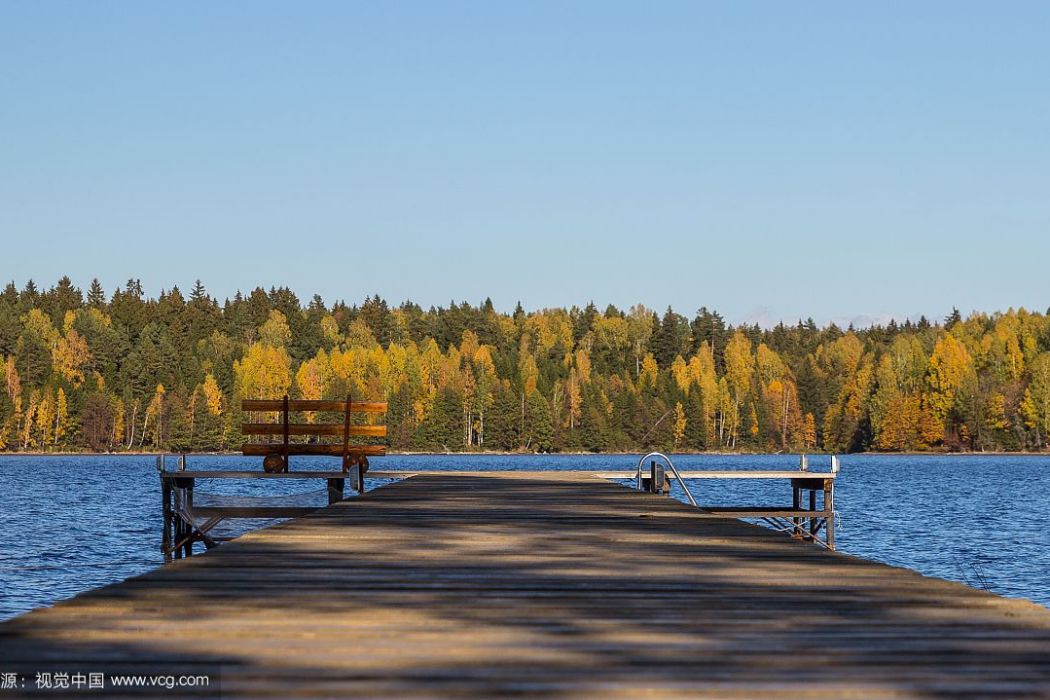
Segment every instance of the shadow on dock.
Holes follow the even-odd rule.
[[[635,697],[639,695],[738,697],[1050,697],[1050,610],[793,541],[782,535],[730,519],[698,519],[688,507],[665,498],[635,492],[591,477],[525,474],[419,476],[247,536],[212,551],[0,624],[0,669],[27,673],[27,691],[37,670],[158,674],[219,674],[223,697],[316,695],[413,697],[428,696]],[[130,694],[172,696],[140,688]]]

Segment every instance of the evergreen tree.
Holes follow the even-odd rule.
[[[550,404],[539,391],[533,391],[526,399],[525,423],[523,436],[525,450],[533,452],[550,452],[553,446],[554,427]]]
[[[29,279],[22,291],[19,299],[22,310],[27,311],[32,308],[38,307],[40,302],[40,293],[34,281]]]
[[[590,331],[598,312],[595,305],[592,300],[582,311],[574,310],[577,313],[571,314],[573,321],[573,338],[575,343],[579,343],[583,338]]]
[[[687,422],[684,437],[684,447],[691,450],[701,451],[707,448],[707,436],[705,432],[704,415],[704,407],[700,387],[694,387],[687,396],[684,407]]]
[[[689,350],[690,329],[685,318],[674,312],[669,305],[660,323],[653,325],[655,329],[651,340],[650,347],[659,367],[664,368],[670,367],[676,357],[680,355],[686,355]]]
[[[87,296],[87,302],[88,306],[98,309],[103,309],[106,304],[105,294],[101,284],[97,278],[93,278]]]
[[[720,374],[725,371],[724,356],[725,346],[728,341],[729,332],[723,319],[716,311],[710,311],[705,307],[701,307],[698,311],[691,324],[691,336],[692,343],[691,354],[695,354],[705,341],[713,350],[716,369]]]
[[[367,325],[376,339],[381,345],[385,346],[389,343],[391,322],[389,309],[386,301],[377,294],[373,297],[367,297],[360,310],[361,317]]]
[[[951,330],[956,325],[962,322],[961,314],[957,308],[953,307],[951,314],[945,318],[944,326],[945,330]]]
[[[507,451],[517,450],[522,445],[521,434],[520,407],[517,392],[507,385],[495,393],[493,404],[486,419],[486,445],[492,449]]]

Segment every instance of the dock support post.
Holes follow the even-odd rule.
[[[808,541],[814,541],[817,533],[818,525],[818,519],[815,515],[811,515],[808,520],[809,530]],[[816,512],[816,489],[812,488],[808,489],[809,495],[809,510],[814,513]]]
[[[164,478],[163,473],[161,473],[162,501],[162,539],[161,550],[166,561],[171,560],[172,532],[173,525],[172,518],[172,508],[171,504],[172,494],[171,484],[169,479]]]
[[[801,506],[801,491],[799,486],[793,481],[792,484],[792,509],[798,511]],[[791,517],[792,527],[791,533],[793,538],[800,538],[800,518],[796,516]]]
[[[653,494],[663,494],[665,490],[665,472],[662,464],[658,464],[656,461],[652,461],[651,464],[651,481],[650,481]]]
[[[655,494],[665,494],[670,495],[670,490],[666,473],[663,465],[658,463],[655,460],[650,462],[650,471],[647,477],[643,476],[641,486],[644,491]]]
[[[328,504],[331,505],[340,501],[343,500],[344,494],[345,480],[340,478],[327,480],[328,488]]]
[[[288,473],[289,469],[289,399],[287,394],[283,397],[282,406],[282,439],[283,437],[281,454],[283,462],[283,471]]]
[[[835,550],[835,536],[834,491],[834,480],[830,479],[824,479],[824,501],[823,505],[824,509],[827,513],[825,524],[825,539],[829,549]]]
[[[192,536],[194,532],[193,526],[181,515],[173,512],[172,517],[174,524],[174,535],[173,542],[175,558],[179,558],[192,556],[193,552],[192,547],[193,543]],[[180,490],[183,504],[182,512],[187,513],[192,512],[193,500],[193,492],[195,479],[191,477],[184,477],[171,480],[171,487]]]
[[[193,503],[194,479],[188,479],[184,493],[186,508],[187,512],[192,512]],[[192,541],[193,530],[192,525],[188,524],[185,525],[187,540],[184,546],[185,550],[185,556],[189,557],[193,555],[193,539]]]
[[[359,459],[349,473],[349,474],[351,480],[350,487],[360,495],[364,493],[364,469]]]

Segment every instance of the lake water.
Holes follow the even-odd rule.
[[[839,550],[1050,606],[1050,538],[1045,527],[1050,511],[1050,457],[1006,456],[863,456],[844,456],[836,490],[839,525],[837,540]],[[160,566],[161,500],[154,456],[90,456],[72,457],[0,456],[0,620]],[[373,469],[524,470],[553,469],[633,470],[638,458],[629,455],[459,456],[405,455],[373,460]],[[701,505],[790,504],[790,488],[785,481],[695,481],[690,486]],[[682,455],[673,458],[679,469],[797,469],[797,455],[748,456]],[[199,481],[198,491],[269,495],[315,492],[319,483],[270,480],[212,482]],[[259,459],[234,456],[190,456],[190,469],[259,469]],[[810,457],[811,470],[828,469],[829,457]],[[326,498],[320,493],[307,493],[302,497],[323,506]],[[333,460],[320,460],[312,468],[332,468]],[[301,470],[311,460],[304,458],[297,462]]]

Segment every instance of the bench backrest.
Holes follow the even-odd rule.
[[[242,410],[246,412],[279,412],[278,422],[242,423],[241,432],[247,436],[280,436],[280,442],[265,442],[245,443],[242,447],[242,454],[269,457],[279,455],[287,472],[288,455],[318,455],[341,456],[343,460],[343,470],[348,471],[350,464],[368,456],[383,456],[386,448],[381,445],[355,445],[350,442],[351,436],[384,437],[387,433],[386,425],[354,425],[351,421],[352,413],[381,414],[387,411],[387,402],[366,402],[346,400],[291,400],[286,397],[276,400],[242,400]],[[339,423],[290,423],[290,412],[330,412],[341,413],[343,420]],[[338,437],[338,441],[319,443],[300,443],[289,440],[294,436],[323,436]]]

